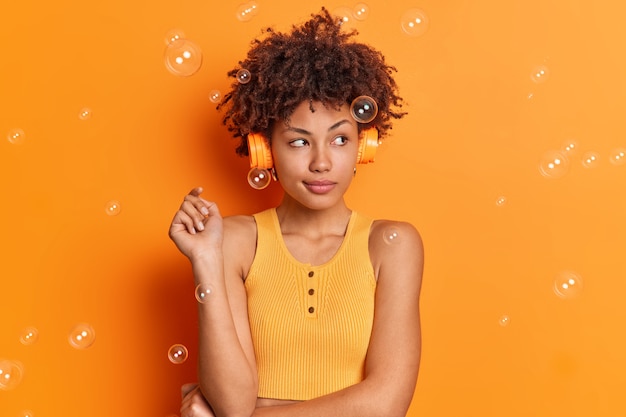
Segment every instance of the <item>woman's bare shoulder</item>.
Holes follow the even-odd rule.
[[[256,240],[257,232],[256,223],[253,216],[247,215],[235,215],[233,216],[228,216],[223,219],[224,231],[224,241],[223,246],[225,261],[231,267],[237,270],[239,274],[244,280],[246,276],[254,258],[256,250]]]
[[[369,240],[369,246],[370,258],[378,278],[381,268],[399,263],[406,265],[416,263],[420,266],[423,262],[424,250],[421,235],[415,226],[409,222],[383,219],[373,221],[370,231]]]

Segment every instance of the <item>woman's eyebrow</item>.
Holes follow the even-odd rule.
[[[285,132],[289,131],[301,134],[310,136],[312,133],[305,129],[291,126],[284,130]],[[351,122],[347,119],[342,119],[344,120],[339,121],[331,126],[328,130],[329,132],[340,127],[342,125],[346,123],[350,123]]]

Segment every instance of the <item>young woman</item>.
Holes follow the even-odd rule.
[[[371,219],[347,207],[344,196],[356,172],[356,164],[379,143],[370,136],[383,138],[391,127],[391,119],[403,117],[392,68],[378,51],[352,40],[353,34],[342,33],[339,22],[324,9],[288,34],[269,31],[263,39],[255,41],[245,60],[228,74],[236,78],[239,70],[246,69],[245,80],[236,81],[220,106],[226,109],[224,122],[239,140],[238,154],[245,155],[254,150],[248,141],[256,137],[268,149],[270,170],[285,191],[280,205],[251,216],[221,217],[217,205],[202,196],[203,188],[195,188],[186,196],[168,231],[179,250],[191,260],[195,281],[203,296],[198,304],[199,324],[199,384],[184,385],[181,417],[240,416],[404,416],[412,399],[418,374],[421,346],[419,303],[423,264],[423,246],[418,232],[410,223]],[[372,98],[365,108],[379,107],[372,120],[360,119],[351,106],[356,98]]]

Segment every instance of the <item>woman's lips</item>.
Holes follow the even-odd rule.
[[[304,182],[305,187],[310,191],[316,194],[324,194],[330,192],[335,187],[336,183],[331,181],[321,180],[319,181],[312,181]]]

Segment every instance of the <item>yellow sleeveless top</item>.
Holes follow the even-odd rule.
[[[323,265],[315,266],[298,262],[288,250],[284,242],[275,208],[254,215],[257,227],[257,243],[256,254],[245,282],[248,301],[248,311],[259,376],[259,397],[289,400],[307,400],[340,390],[363,380],[365,359],[370,339],[373,321],[376,280],[369,256],[368,239],[372,220],[352,212],[342,245],[332,259]]]

